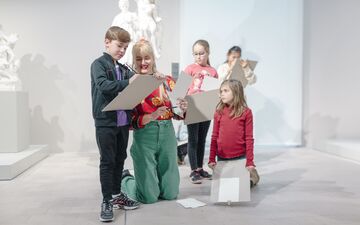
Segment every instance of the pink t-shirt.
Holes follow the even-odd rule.
[[[210,66],[202,66],[195,63],[188,66],[187,66],[184,72],[192,76],[193,78],[193,80],[190,86],[188,91],[188,95],[191,95],[197,93],[202,92],[201,87],[202,84],[205,76],[209,76],[211,77],[218,78],[218,75],[216,69]]]

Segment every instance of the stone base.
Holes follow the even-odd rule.
[[[22,90],[22,86],[20,80],[13,80],[1,81],[0,79],[0,91],[20,91]]]
[[[1,137],[0,146],[0,153],[12,153],[19,152],[29,147],[29,124],[30,116],[28,102],[28,93],[20,91],[0,91],[0,103],[1,107],[0,116],[0,139]]]
[[[356,161],[360,163],[360,138],[358,139],[340,139],[328,140],[320,141],[313,147],[317,150],[331,154],[345,158],[351,160]]]
[[[0,180],[10,180],[14,178],[35,164],[49,155],[49,151],[47,145],[31,145],[25,150],[20,152],[12,153],[0,153]]]

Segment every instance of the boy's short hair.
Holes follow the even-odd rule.
[[[107,31],[105,35],[105,39],[107,39],[111,41],[114,40],[118,40],[116,41],[127,43],[125,42],[130,42],[131,40],[129,32],[122,28],[117,26],[111,26]]]

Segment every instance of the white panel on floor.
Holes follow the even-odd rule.
[[[247,160],[232,160],[230,161],[218,161],[213,174],[213,178],[211,188],[211,201],[215,203],[243,202],[250,201],[250,176],[248,171],[245,166]]]

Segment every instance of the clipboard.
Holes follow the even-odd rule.
[[[216,108],[217,103],[218,105],[219,99],[219,91],[217,90],[210,90],[212,91],[208,91],[195,94],[186,96],[185,99],[186,99],[188,103],[188,107],[184,123],[187,125],[200,122],[211,120],[213,119]]]
[[[131,110],[151,93],[162,84],[163,80],[160,80],[150,75],[143,75],[139,76],[121,92],[106,106],[104,108],[102,111],[129,110]]]

